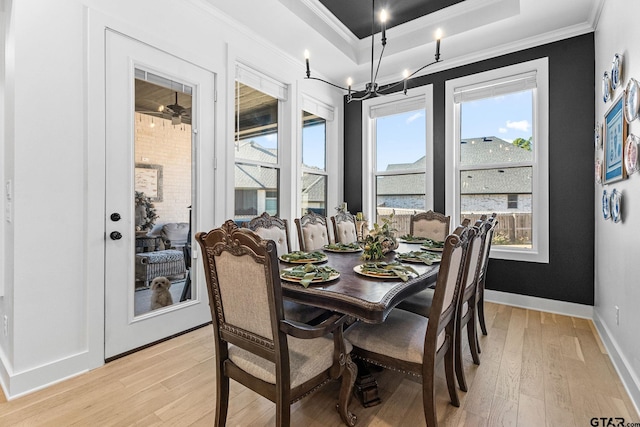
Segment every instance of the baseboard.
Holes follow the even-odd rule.
[[[619,348],[610,331],[592,306],[552,300],[536,297],[520,295],[485,289],[485,300],[490,302],[547,312],[560,314],[589,319],[593,321],[602,342],[605,347],[614,366],[638,414],[640,414],[640,380],[637,374],[632,370],[626,358]]]
[[[10,377],[9,370],[9,364],[6,355],[0,346],[0,385],[2,388],[4,394],[8,401],[9,391],[8,393],[9,388],[8,386]]]
[[[631,369],[627,359],[621,351],[619,351],[619,347],[606,325],[596,311],[594,311],[593,321],[603,343],[620,378],[635,407],[636,413],[635,415],[640,414],[640,380],[636,372]],[[634,419],[629,421],[636,421]]]
[[[0,377],[7,400],[11,400],[55,384],[84,373],[89,369],[78,370],[78,366],[89,366],[89,357],[88,352],[83,352],[31,369],[17,373],[11,373],[7,372],[3,364]]]
[[[580,318],[593,319],[594,311],[594,307],[587,305],[553,300],[537,297],[521,295],[486,289],[485,288],[484,297],[486,301],[491,302],[546,312],[561,314]]]

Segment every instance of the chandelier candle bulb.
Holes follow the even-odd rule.
[[[306,65],[306,73],[308,79],[310,77],[310,73],[309,56],[309,51],[305,49],[304,54]]]
[[[385,9],[382,9],[380,13],[380,17],[382,30],[382,46],[386,45],[386,26],[387,14]]]

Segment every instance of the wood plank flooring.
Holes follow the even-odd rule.
[[[488,303],[486,311],[489,334],[481,337],[481,366],[473,365],[468,349],[464,348],[466,373],[469,389],[467,393],[460,392],[461,406],[456,408],[449,404],[443,366],[438,367],[438,418],[441,426],[589,426],[591,417],[624,417],[627,422],[640,422],[639,418],[590,320],[581,319]],[[215,411],[215,381],[211,327],[206,327],[109,363],[98,369],[9,402],[0,394],[0,426],[121,426],[134,425],[209,426],[213,424]],[[421,386],[417,379],[386,370],[376,373],[382,405],[364,409],[354,398],[350,408],[358,417],[358,426],[417,426],[425,424],[422,408]],[[276,420],[273,403],[232,381],[228,426],[273,426]],[[292,426],[341,426],[341,421],[334,408],[340,385],[335,382],[292,406]]]

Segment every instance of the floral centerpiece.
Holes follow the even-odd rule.
[[[382,225],[375,223],[373,224],[374,228],[370,230],[368,234],[364,239],[364,251],[362,255],[362,260],[378,260],[384,258],[385,254],[396,249],[398,247],[398,243],[395,234],[396,229],[392,227],[393,221],[393,213],[388,217],[382,219]]]
[[[152,229],[158,216],[156,213],[155,207],[150,198],[142,192],[135,191],[135,223],[137,232],[146,232]]]

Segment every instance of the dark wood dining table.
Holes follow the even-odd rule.
[[[367,323],[382,323],[393,308],[403,300],[435,284],[440,264],[427,265],[420,263],[409,263],[419,274],[406,281],[395,279],[365,276],[354,271],[355,267],[365,262],[361,258],[362,252],[335,252],[325,251],[328,257],[326,264],[340,272],[339,278],[324,283],[312,284],[306,288],[297,283],[282,281],[283,296],[293,301],[349,315]],[[362,405],[367,407],[376,405],[380,403],[376,381],[366,365],[358,362],[358,375],[355,386],[355,392]],[[385,261],[393,261],[397,253],[421,250],[419,245],[404,243],[400,243],[399,247],[386,255]],[[281,268],[291,267],[292,264],[281,262]]]
[[[354,271],[355,267],[365,262],[361,258],[362,252],[344,252],[340,253],[325,251],[328,259],[325,265],[329,265],[340,272],[340,277],[332,281],[310,285],[307,289],[297,283],[282,281],[283,296],[290,300],[350,315],[362,321],[370,323],[382,323],[393,308],[402,301],[434,284],[438,270],[438,264],[428,265],[420,263],[406,263],[418,271],[418,276],[410,278],[406,283],[398,278],[394,279],[364,276]],[[399,247],[386,255],[385,261],[394,261],[396,253],[420,250],[420,245],[400,243]],[[293,265],[281,261],[281,268],[291,267]]]

